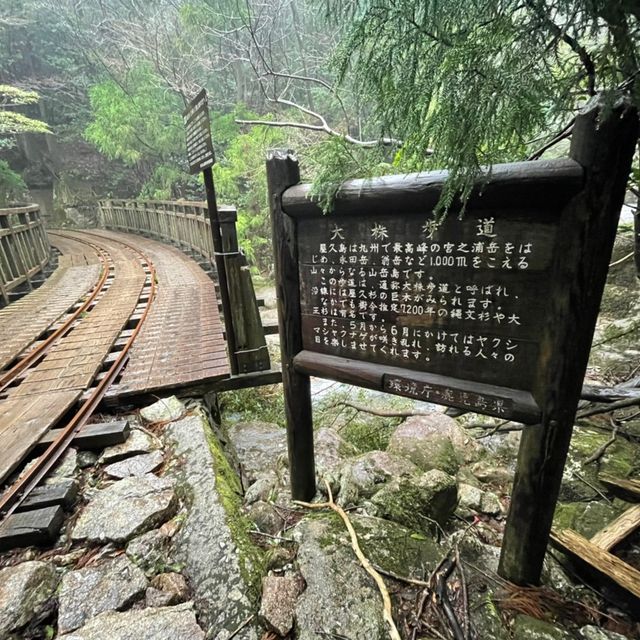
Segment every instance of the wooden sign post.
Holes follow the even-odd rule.
[[[188,161],[190,174],[196,174],[202,171],[204,181],[216,264],[225,329],[229,362],[232,375],[236,375],[239,371],[236,350],[235,334],[232,320],[226,270],[215,187],[213,179],[212,169],[215,159],[211,134],[208,106],[208,99],[206,89],[203,90],[193,99],[183,113],[183,120],[185,125]]]
[[[310,185],[300,185],[297,161],[289,152],[272,152],[267,165],[273,228],[284,387],[293,498],[309,500],[315,492],[312,418],[308,376],[313,375],[529,424],[523,435],[500,563],[500,575],[521,585],[538,583],[548,538],[633,152],[638,123],[637,113],[624,102],[608,112],[595,103],[577,117],[569,159],[496,165],[475,188],[461,220],[453,213],[438,225],[433,212],[448,174],[440,172],[345,182],[327,216],[310,198]]]

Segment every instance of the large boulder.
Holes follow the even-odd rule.
[[[373,580],[360,565],[350,547],[336,540],[336,521],[329,518],[304,519],[296,528],[293,535],[299,544],[298,557],[299,568],[307,585],[306,591],[298,598],[296,609],[296,628],[298,640],[315,640],[320,637],[345,637],[351,640],[386,640],[388,635],[382,615],[381,597]]]
[[[340,471],[338,501],[342,506],[357,504],[360,498],[369,498],[380,489],[382,485],[392,478],[409,477],[420,473],[419,468],[407,459],[385,451],[372,451],[361,455],[354,459],[348,461],[343,464]]]
[[[54,565],[50,563],[37,561],[30,561],[0,570],[0,639],[5,637],[28,624],[32,619],[40,613],[46,603],[53,595],[58,582]]]
[[[131,477],[116,482],[104,489],[98,491],[82,513],[72,532],[72,540],[77,541],[88,541],[94,543],[113,542],[122,543],[161,524],[173,515],[177,506],[177,500],[172,481],[166,478],[159,478],[151,473],[141,477]]]
[[[459,426],[454,419],[442,413],[435,412],[427,415],[412,416],[397,427],[390,440],[388,451],[408,459],[425,471],[432,469],[439,469],[450,474],[455,474],[461,464],[475,461],[480,458],[483,452],[483,448]]]
[[[444,472],[437,469],[432,469],[421,476],[411,479],[395,479],[387,484],[372,497],[367,509],[377,516],[390,520],[417,531],[433,531],[436,524],[443,526],[456,509],[457,499],[457,488],[455,479]]]
[[[124,609],[144,593],[147,585],[145,574],[125,556],[119,556],[96,565],[69,572],[62,579],[59,597],[58,631],[62,634],[72,631],[80,627],[90,619],[104,612]]]
[[[299,568],[308,588],[298,597],[295,614],[295,627],[298,640],[315,640],[320,637],[345,637],[351,640],[386,640],[389,636],[382,617],[382,598],[373,580],[362,567],[351,546],[349,535],[341,519],[333,514],[321,514],[301,521],[292,532],[299,545],[298,554]],[[419,578],[433,571],[446,552],[434,539],[414,534],[409,530],[395,523],[380,519],[351,513],[349,517],[356,531],[361,549],[373,564],[400,575]]]
[[[192,602],[171,607],[153,608],[123,612],[110,612],[104,613],[94,618],[81,628],[69,634],[61,636],[61,640],[135,640],[204,640],[205,634],[197,624]]]

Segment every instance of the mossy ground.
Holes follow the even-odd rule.
[[[380,416],[354,408],[345,403],[350,402],[367,407],[373,411],[377,408],[387,410],[410,411],[414,403],[408,399],[387,395],[376,394],[363,389],[346,388],[342,387],[336,391],[325,395],[314,407],[314,425],[316,429],[327,427],[337,430],[345,441],[354,446],[358,454],[379,450],[386,450],[390,439],[395,429],[402,421],[402,417],[388,417]]]
[[[212,429],[206,429],[206,435],[210,450],[213,458],[217,484],[216,488],[221,503],[227,516],[227,522],[238,551],[240,570],[243,579],[249,588],[249,595],[253,601],[257,602],[261,592],[261,579],[265,571],[265,562],[264,555],[261,549],[253,543],[250,533],[254,528],[253,523],[242,513],[242,489],[239,477],[233,469]]]

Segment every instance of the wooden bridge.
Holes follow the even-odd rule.
[[[281,381],[281,373],[272,369],[247,261],[238,246],[235,209],[225,208],[219,214],[227,279],[216,281],[215,258],[206,206],[200,203],[106,201],[99,204],[105,229],[45,231],[37,206],[0,211],[0,286],[4,308],[0,309],[0,441],[3,451],[0,461],[0,485],[5,484],[39,451],[46,450],[34,461],[24,479],[13,483],[0,497],[0,511],[10,514],[42,479],[68,445],[79,436],[98,405],[143,402],[153,395],[172,393],[188,395]],[[228,317],[221,314],[219,300],[225,294],[231,303]],[[48,279],[35,277],[51,263],[58,263]],[[226,338],[230,333],[235,337],[231,345]]]

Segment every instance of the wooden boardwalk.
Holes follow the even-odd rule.
[[[197,263],[175,248],[145,238],[114,232],[101,231],[99,236],[132,242],[150,256],[155,266],[159,283],[157,297],[152,306],[149,317],[133,347],[129,363],[119,383],[113,385],[107,395],[110,398],[157,392],[177,387],[210,383],[227,377],[230,373],[214,284]]]
[[[10,305],[0,310],[0,371],[8,366],[15,356],[29,346],[52,324],[72,307],[97,282],[100,269],[98,255],[90,246],[73,240],[52,234],[50,239],[53,246],[62,252],[57,269],[41,287]]]
[[[62,253],[59,268],[45,285],[4,310],[0,333],[4,365],[14,360],[94,286],[99,274],[98,254],[88,243],[109,254],[113,269],[113,280],[92,309],[78,318],[72,330],[53,345],[44,358],[5,391],[0,403],[0,438],[3,454],[0,458],[0,482],[4,481],[29,453],[96,382],[109,357],[117,350],[117,343],[140,314],[142,293],[148,278],[140,252],[152,261],[156,270],[157,294],[119,382],[110,389],[110,397],[114,399],[124,395],[156,393],[176,387],[202,384],[229,377],[229,372],[214,285],[197,264],[175,249],[150,240],[113,232],[66,232],[51,236]]]

